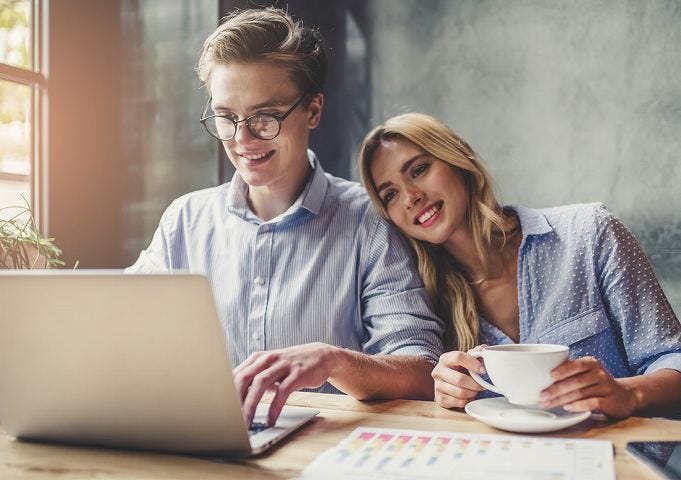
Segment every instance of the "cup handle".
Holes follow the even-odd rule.
[[[473,371],[469,371],[470,376],[479,384],[486,389],[499,394],[504,394],[500,391],[492,384],[483,379],[480,375]],[[483,358],[482,351],[476,351],[469,354],[472,356],[478,358]]]

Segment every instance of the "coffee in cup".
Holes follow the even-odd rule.
[[[485,368],[492,383],[486,381],[474,372],[469,372],[473,379],[482,386],[487,389],[505,396],[510,403],[521,405],[538,405],[540,392],[554,383],[550,372],[568,359],[569,347],[563,345],[543,344],[504,344],[487,347],[483,350],[472,352],[471,355],[483,359]]]

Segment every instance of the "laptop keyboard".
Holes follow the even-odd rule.
[[[263,422],[252,422],[252,423],[249,429],[249,436],[251,436],[268,428],[269,428],[267,424]]]

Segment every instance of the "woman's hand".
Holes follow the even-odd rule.
[[[637,410],[637,401],[635,390],[629,387],[626,382],[614,378],[608,373],[597,359],[592,357],[584,357],[574,360],[568,360],[552,371],[553,384],[544,390],[540,396],[540,406],[544,408],[551,408],[561,406],[567,411],[574,412],[597,410],[613,418],[625,418],[630,416]]]
[[[476,397],[479,392],[485,389],[468,375],[469,370],[482,374],[485,372],[482,362],[468,353],[482,349],[487,345],[480,345],[466,353],[459,351],[447,352],[441,355],[438,363],[431,374],[434,380],[435,393],[434,398],[439,405],[445,408],[462,408]]]

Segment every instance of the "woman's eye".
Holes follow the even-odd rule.
[[[427,169],[429,165],[425,164],[423,164],[414,168],[414,170],[412,172],[412,177],[416,177],[420,175],[427,170]]]
[[[384,205],[385,204],[387,204],[396,194],[396,192],[392,191],[388,191],[383,198]]]

